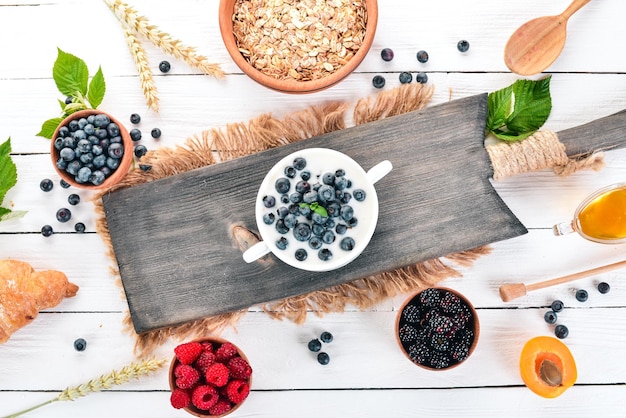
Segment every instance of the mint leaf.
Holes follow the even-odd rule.
[[[488,112],[486,129],[500,139],[508,141],[518,141],[531,135],[545,123],[551,111],[552,105],[550,93],[550,83],[551,75],[543,79],[535,81],[531,80],[518,80],[510,86],[489,94],[488,99]]]
[[[326,209],[317,202],[313,202],[311,203],[300,203],[299,206],[302,207],[308,207],[314,212],[324,217],[328,217],[328,213]]]
[[[71,54],[65,52],[58,48],[58,55],[53,67],[53,78],[59,91],[67,96],[73,96],[80,92],[83,96],[87,94],[88,74],[88,68],[85,62],[81,59]]]
[[[60,124],[63,120],[63,118],[53,118],[44,122],[39,133],[36,134],[36,136],[40,136],[48,139],[52,139],[52,135],[53,136],[56,129]]]
[[[100,105],[103,100],[105,93],[106,89],[106,85],[102,71],[100,66],[98,70],[93,77],[89,85],[87,93],[87,99],[91,105],[95,109]]]

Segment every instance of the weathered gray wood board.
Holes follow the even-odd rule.
[[[116,257],[135,329],[139,333],[324,288],[385,271],[521,235],[527,232],[494,191],[488,180],[492,172],[488,155],[483,144],[488,97],[483,94],[324,135],[257,154],[114,192],[104,196],[103,203]],[[240,249],[233,244],[230,228],[237,223],[255,231],[254,202],[258,188],[266,172],[283,156],[305,147],[327,147],[349,154],[367,170],[385,158],[393,162],[393,171],[376,184],[380,205],[379,223],[369,246],[353,263],[332,272],[314,273],[292,268],[275,259],[270,263],[244,263]]]

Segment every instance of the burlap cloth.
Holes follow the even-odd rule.
[[[371,98],[360,99],[355,104],[335,102],[307,108],[279,119],[267,113],[245,123],[235,123],[220,129],[208,129],[187,139],[184,145],[171,148],[159,148],[146,154],[119,184],[95,196],[97,219],[97,229],[109,250],[109,254],[115,262],[115,256],[107,226],[101,199],[102,195],[111,191],[174,175],[205,166],[240,157],[326,133],[346,128],[346,113],[353,107],[352,123],[357,125],[424,108],[432,97],[433,87],[415,83],[384,91]],[[259,307],[272,318],[290,320],[302,324],[309,312],[319,316],[331,312],[343,312],[349,305],[363,311],[388,298],[433,285],[445,278],[462,276],[457,268],[471,266],[476,259],[490,252],[488,245],[435,259],[318,291],[264,304]],[[555,135],[548,134],[548,141],[531,139],[513,146],[499,144],[488,152],[494,161],[494,178],[550,167],[568,173],[572,171],[558,168],[573,163],[587,167],[590,163],[570,162],[558,140],[554,141]],[[248,310],[234,312],[205,318],[181,325],[148,332],[139,335],[135,333],[128,311],[124,321],[125,327],[136,339],[135,350],[138,355],[146,355],[171,338],[181,340],[220,334],[226,327],[233,326]],[[597,169],[601,164],[601,158],[595,158],[592,167]],[[119,272],[115,269],[120,286]]]

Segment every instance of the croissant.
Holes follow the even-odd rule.
[[[15,260],[0,260],[0,344],[6,342],[15,331],[33,321],[40,310],[56,306],[66,297],[72,297],[78,292],[78,286],[69,282],[65,274],[56,270],[35,271],[29,263]]]

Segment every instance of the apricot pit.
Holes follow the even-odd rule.
[[[553,337],[540,336],[531,339],[523,347],[520,358],[520,374],[526,386],[537,395],[547,398],[553,398],[557,397],[574,384],[577,378],[577,370],[573,356],[565,344]]]

